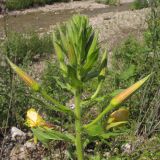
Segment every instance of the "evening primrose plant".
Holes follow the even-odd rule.
[[[78,160],[84,160],[84,143],[86,139],[89,139],[89,137],[98,137],[106,139],[112,134],[107,134],[111,128],[116,127],[123,124],[127,122],[129,114],[129,110],[125,108],[121,108],[111,114],[109,113],[118,107],[147,81],[150,75],[140,80],[134,84],[130,87],[124,90],[116,96],[112,98],[110,102],[98,116],[91,120],[86,124],[84,124],[84,119],[82,119],[82,116],[89,111],[85,108],[85,105],[99,98],[99,94],[104,80],[105,79],[107,58],[107,52],[100,53],[100,48],[98,40],[98,35],[93,29],[89,22],[88,18],[86,16],[76,15],[62,27],[58,26],[56,31],[53,34],[53,43],[60,69],[64,79],[63,83],[57,76],[56,81],[62,88],[67,90],[73,95],[74,99],[74,110],[58,101],[55,98],[48,95],[44,88],[8,59],[7,60],[11,67],[19,76],[24,82],[36,92],[42,96],[47,103],[44,103],[45,107],[61,113],[65,114],[71,118],[74,126],[74,132],[70,133],[71,129],[68,127],[67,131],[63,132],[56,131],[55,127],[51,128],[45,124],[47,124],[37,112],[32,108],[27,113],[27,123],[33,132],[34,136],[36,136],[38,140],[45,144],[53,140],[57,140],[66,141],[72,143],[76,148],[76,155]],[[85,99],[84,99],[82,95],[85,90],[85,83],[91,82],[92,78],[97,79],[98,83],[97,88],[94,93]],[[100,63],[98,58],[102,55]]]

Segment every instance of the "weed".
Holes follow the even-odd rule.
[[[29,121],[27,119],[28,125],[31,129],[35,137],[41,141],[46,145],[49,141],[56,140],[64,141],[69,142],[76,147],[76,156],[78,160],[84,160],[84,140],[86,139],[90,140],[97,139],[106,139],[116,134],[108,131],[112,128],[125,124],[128,116],[124,119],[123,114],[124,112],[127,116],[129,112],[125,109],[121,109],[116,111],[110,116],[109,115],[107,123],[103,121],[104,117],[109,114],[109,112],[116,108],[129,97],[145,83],[149,79],[150,75],[140,80],[134,84],[130,87],[122,91],[114,97],[111,100],[98,115],[94,120],[91,120],[85,124],[81,114],[85,114],[88,110],[87,109],[83,110],[83,105],[90,102],[95,101],[98,96],[105,78],[107,56],[105,51],[99,64],[97,64],[100,51],[97,32],[96,34],[90,24],[88,18],[80,15],[76,15],[65,25],[66,29],[64,30],[60,27],[58,27],[58,32],[54,32],[53,36],[53,40],[54,46],[57,56],[59,63],[60,70],[64,80],[64,82],[58,79],[56,81],[62,88],[67,90],[73,95],[74,99],[74,108],[70,108],[65,105],[60,101],[50,96],[43,87],[29,76],[17,66],[14,64],[7,58],[7,60],[11,67],[30,88],[34,91],[42,96],[45,101],[43,102],[46,107],[55,111],[63,113],[68,115],[72,120],[72,124],[66,129],[67,131],[62,133],[52,128],[50,128],[42,118],[39,123],[39,117],[38,113],[34,110],[35,114],[27,115],[27,118],[29,117]],[[90,81],[95,78],[97,80],[98,84],[94,93],[83,100],[82,95],[85,89],[84,86],[85,83]],[[75,131],[71,132],[70,126],[74,126],[74,130]],[[29,122],[30,122],[35,122],[33,127]],[[37,118],[33,116],[37,114]],[[118,119],[117,115],[121,115]]]
[[[4,54],[8,55],[11,59],[16,59],[16,64],[21,63],[22,65],[24,61],[29,61],[34,60],[35,57],[41,57],[51,55],[49,54],[53,53],[52,41],[50,35],[41,36],[41,38],[37,33],[33,32],[26,34],[18,33],[14,32],[10,32],[8,35],[8,37],[3,43],[2,47]]]

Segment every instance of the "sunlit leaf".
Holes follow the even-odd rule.
[[[106,127],[107,131],[108,130],[110,129],[121,125],[127,123],[127,121],[120,121],[122,122],[117,122],[108,124]]]
[[[104,130],[102,126],[100,125],[102,124],[97,124],[93,125],[89,127],[86,129],[87,133],[91,136],[98,136],[104,133]]]
[[[32,131],[35,137],[36,135],[37,139],[43,143],[47,143],[51,141],[58,140],[60,140],[70,142],[74,142],[74,137],[71,135],[67,133],[62,133],[58,131],[57,131],[47,128],[37,127],[39,128],[31,128]]]

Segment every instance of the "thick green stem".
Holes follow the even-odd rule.
[[[76,91],[75,94],[75,117],[76,115],[75,123],[76,139],[75,144],[76,142],[76,148],[77,156],[78,160],[83,160],[83,152],[82,137],[82,129],[81,114],[81,109],[80,105],[81,101],[80,99],[80,95],[79,91]]]

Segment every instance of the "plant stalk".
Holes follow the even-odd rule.
[[[75,95],[75,117],[76,115],[75,124],[76,140],[75,139],[76,146],[77,158],[78,160],[82,160],[84,159],[83,154],[82,135],[82,129],[81,114],[81,109],[80,104],[81,100],[80,97],[80,93],[78,89],[77,92],[76,90],[74,97]]]
[[[107,113],[111,110],[112,110],[114,106],[110,104],[106,107],[107,108],[102,111],[104,112],[102,112],[98,115],[96,119],[95,119],[91,122],[83,127],[86,128],[87,128],[99,122],[105,115]]]

